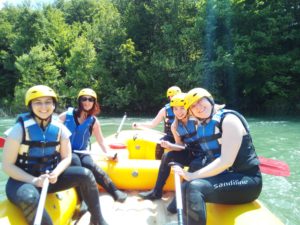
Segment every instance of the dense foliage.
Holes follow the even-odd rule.
[[[251,114],[291,114],[300,112],[300,26],[300,2],[292,0],[136,0],[56,0],[53,4],[35,8],[31,7],[29,3],[17,6],[7,5],[0,10],[0,87],[2,91],[0,99],[0,112],[17,113],[24,109],[24,94],[28,87],[37,84],[46,84],[55,89],[60,97],[60,109],[75,103],[77,91],[87,86],[95,89],[99,97],[103,112],[122,115],[124,111],[132,113],[156,113],[166,101],[165,91],[169,86],[178,85],[185,91],[198,86],[204,87],[211,91],[218,102],[225,103],[230,107]]]

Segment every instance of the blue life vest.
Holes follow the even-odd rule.
[[[223,120],[227,114],[233,114],[237,116],[241,121],[243,125],[247,132],[247,133],[243,138],[242,143],[235,161],[230,169],[237,171],[243,171],[259,164],[258,160],[249,130],[249,126],[245,119],[242,115],[235,111],[231,110],[222,109],[217,112],[211,119],[207,124],[199,124],[197,131],[200,145],[206,157],[206,164],[211,162],[218,157],[220,157],[221,151],[221,145],[218,140],[222,135],[222,124]]]
[[[94,116],[88,116],[82,124],[78,123],[77,119],[75,119],[74,108],[69,107],[67,112],[65,122],[64,121],[65,126],[69,129],[72,134],[70,137],[71,147],[72,145],[72,150],[86,150],[88,146],[90,137],[92,133],[92,128],[95,122],[95,120]]]
[[[197,130],[197,122],[195,118],[191,118],[191,116],[188,120],[186,125],[185,125],[180,121],[178,121],[177,132],[181,139],[181,140],[184,144],[191,145],[198,143]]]
[[[178,123],[177,132],[180,137],[182,142],[186,145],[186,149],[189,150],[192,155],[196,157],[203,157],[204,154],[199,143],[199,140],[197,132],[197,124],[198,124],[195,118],[191,117],[189,117],[186,126],[180,121],[178,121]]]
[[[173,109],[170,105],[170,103],[169,103],[165,105],[166,115],[164,123],[164,131],[167,135],[172,136],[173,136],[172,132],[171,131],[171,125],[173,122],[175,118],[174,111],[173,113]]]
[[[21,125],[23,129],[23,139],[20,146],[16,163],[17,166],[23,169],[27,172],[35,176],[39,176],[47,171],[52,171],[57,165],[61,160],[59,151],[60,143],[61,128],[62,124],[52,118],[45,130],[40,127],[30,113],[26,113],[19,115],[17,120]]]

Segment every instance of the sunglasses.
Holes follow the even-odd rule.
[[[92,102],[96,101],[95,100],[95,99],[91,97],[92,98],[85,97],[81,97],[80,101],[83,102],[87,101]]]

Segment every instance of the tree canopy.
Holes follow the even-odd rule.
[[[16,6],[7,5],[0,10],[0,87],[3,93],[0,97],[1,109],[16,113],[24,109],[24,94],[29,87],[38,84],[49,85],[58,92],[60,110],[75,103],[77,94],[80,89],[87,87],[93,88],[97,92],[103,112],[122,115],[124,111],[134,114],[156,113],[167,100],[165,94],[168,87],[176,85],[186,92],[195,87],[206,87],[213,95],[217,102],[224,103],[229,107],[250,114],[295,114],[300,112],[300,19],[300,1],[268,0],[103,0],[56,0],[53,4],[45,5],[38,8],[31,7],[29,2]]]

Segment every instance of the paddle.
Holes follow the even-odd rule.
[[[285,177],[290,176],[290,170],[288,164],[282,161],[273,159],[267,158],[260,156],[258,156],[259,161],[260,163],[259,165],[261,172],[267,174],[277,176],[283,176]],[[174,148],[185,149],[185,146],[169,143],[171,149]],[[149,138],[150,140],[159,144],[161,143],[161,140],[151,140],[151,138]]]
[[[175,186],[176,202],[177,211],[178,221],[178,225],[183,225],[183,213],[182,198],[181,187],[181,183],[180,176],[176,173],[174,173],[175,182]],[[183,168],[184,167],[180,164],[175,162],[171,162],[167,165],[172,166],[179,166]]]
[[[154,132],[158,133],[162,135],[166,135],[166,133],[158,131],[158,130],[153,129],[140,126],[139,127],[135,127],[138,129],[147,131]]]
[[[290,170],[288,164],[285,163],[285,162],[273,159],[267,158],[260,156],[258,156],[260,164],[259,166],[262,173],[278,176],[290,176]]]
[[[0,148],[3,148],[5,143],[5,138],[1,137],[0,138]]]
[[[42,217],[44,209],[46,198],[49,184],[49,180],[48,178],[44,180],[42,189],[39,201],[35,218],[34,223],[34,225],[40,225],[42,220]]]
[[[121,122],[115,135],[116,140],[117,139],[120,132],[125,121],[127,116],[126,112],[125,112]]]
[[[75,153],[80,154],[94,155],[99,156],[103,156],[101,153],[93,152],[86,150],[73,150]],[[115,153],[112,159],[113,160],[115,160],[117,157],[117,153]]]

